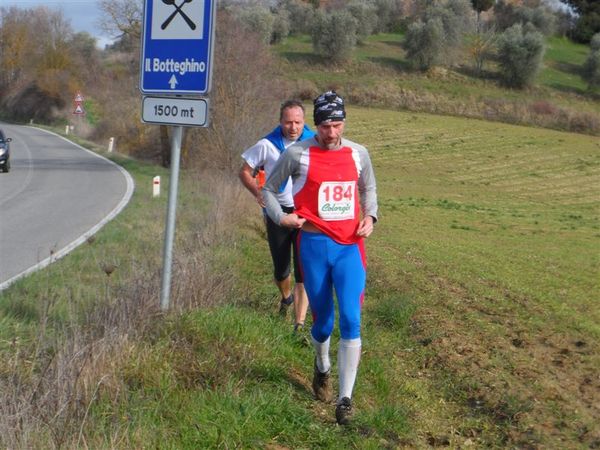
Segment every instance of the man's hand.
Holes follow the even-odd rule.
[[[288,214],[282,217],[281,222],[280,220],[280,225],[285,227],[292,228],[300,229],[302,226],[306,221],[306,219],[300,217],[296,214],[292,213],[293,214]]]
[[[366,216],[359,224],[359,226],[357,230],[356,235],[360,237],[369,237],[373,231],[373,218],[370,216]]]

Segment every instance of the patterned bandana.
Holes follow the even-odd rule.
[[[334,91],[327,91],[314,100],[314,111],[313,116],[315,125],[319,125],[324,122],[331,121],[343,121],[346,116],[343,99]]]

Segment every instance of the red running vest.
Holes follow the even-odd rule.
[[[359,172],[352,148],[346,146],[336,150],[325,150],[318,147],[310,147],[308,155],[308,169],[305,183],[301,189],[294,194],[295,213],[311,222],[317,228],[340,244],[353,244],[363,239],[355,235],[360,221],[360,206],[358,190],[358,184]]]

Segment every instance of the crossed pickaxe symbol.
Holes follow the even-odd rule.
[[[187,3],[190,3],[194,0],[184,0],[180,5],[176,5],[175,0],[162,0],[163,3],[167,5],[172,5],[175,7],[175,11],[165,20],[161,26],[161,29],[164,30],[174,18],[179,13],[187,23],[189,27],[193,30],[195,30],[196,26],[194,22],[182,11],[182,7]]]

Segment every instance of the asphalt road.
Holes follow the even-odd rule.
[[[43,130],[31,127],[0,124],[7,137],[11,137],[11,172],[0,174],[0,291],[22,276],[44,267],[71,251],[113,218],[125,207],[133,192],[133,181],[126,171],[110,161],[59,136]]]

